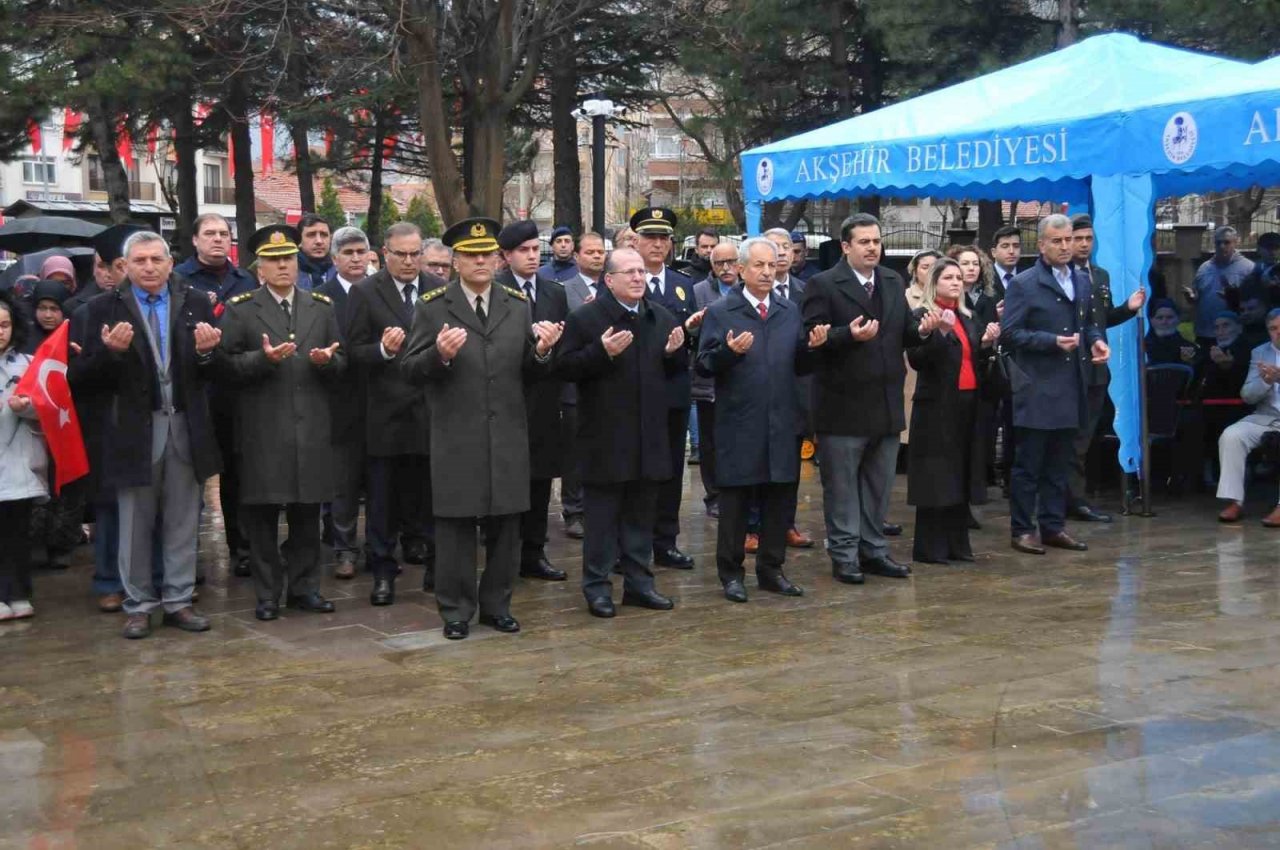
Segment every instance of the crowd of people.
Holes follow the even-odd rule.
[[[1139,291],[1116,305],[1106,270],[1092,264],[1094,233],[1089,216],[1049,215],[1039,223],[1036,260],[1020,271],[1021,231],[1002,227],[987,251],[967,244],[915,255],[904,278],[884,264],[880,224],[871,215],[853,214],[839,229],[840,259],[821,272],[808,260],[803,235],[775,229],[735,245],[703,230],[690,275],[671,267],[676,214],[650,206],[613,237],[555,228],[546,264],[534,222],[467,218],[430,240],[409,222],[391,225],[375,253],[365,232],[308,215],[297,224],[264,226],[244,243],[255,259],[249,272],[230,262],[231,228],[220,215],[202,215],[193,225],[193,256],[176,264],[163,237],[136,226],[115,225],[96,237],[94,280],[77,290],[70,261],[52,257],[20,298],[0,291],[0,619],[32,617],[32,562],[64,567],[88,516],[94,524],[94,591],[102,612],[125,611],[124,637],[148,637],[157,608],[165,624],[194,633],[211,627],[194,606],[203,579],[196,550],[206,482],[216,475],[230,570],[254,583],[257,619],[275,620],[282,605],[323,615],[336,608],[321,592],[322,550],[332,546],[335,579],[372,574],[371,605],[393,605],[405,565],[420,565],[449,639],[467,638],[473,621],[502,632],[520,631],[510,605],[516,579],[565,582],[569,574],[546,556],[553,482],[559,478],[564,534],[582,540],[581,590],[590,615],[615,617],[613,576],[621,575],[621,604],[668,611],[676,603],[659,590],[653,568],[692,569],[695,560],[679,548],[687,439],[694,432],[706,514],[717,521],[715,566],[727,601],[747,603],[746,556],[755,554],[756,590],[794,597],[805,592],[784,574],[788,549],[815,545],[795,523],[802,447],[815,444],[832,578],[846,585],[913,574],[890,550],[889,539],[903,531],[887,517],[903,432],[907,430],[907,503],[916,509],[912,558],[932,565],[974,560],[969,534],[993,485],[1008,489],[1012,548],[1028,555],[1088,548],[1067,529],[1067,521],[1110,522],[1086,497],[1085,459],[1107,406],[1107,330],[1149,309],[1148,362],[1191,371],[1188,437],[1197,464],[1218,444],[1223,522],[1241,519],[1248,453],[1280,430],[1280,327],[1278,237],[1259,238],[1259,263],[1240,258],[1234,230],[1216,232],[1217,252],[1196,277],[1194,339],[1180,333],[1177,306]],[[49,462],[31,396],[14,391],[42,342],[68,319],[67,377],[89,461],[89,475],[51,492]],[[1261,338],[1244,310],[1261,311]],[[1280,506],[1262,521],[1280,527]]]

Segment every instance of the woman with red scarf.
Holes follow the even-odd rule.
[[[955,260],[947,258],[936,261],[925,289],[925,308],[941,312],[943,321],[926,343],[907,352],[909,361],[918,374],[910,426],[907,501],[917,508],[913,549],[913,560],[926,563],[974,560],[969,538],[970,505],[986,503],[985,436],[977,426],[978,399],[983,365],[999,336],[999,325],[978,320],[964,302],[964,274]]]

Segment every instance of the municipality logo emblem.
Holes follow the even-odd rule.
[[[1181,165],[1191,159],[1195,152],[1198,140],[1198,131],[1195,119],[1186,111],[1177,113],[1170,118],[1165,127],[1163,137],[1163,150],[1170,163]]]
[[[758,162],[756,170],[756,183],[758,191],[762,195],[766,195],[770,193],[772,189],[774,180],[774,167],[770,158],[765,157]]]

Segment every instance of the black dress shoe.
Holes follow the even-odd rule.
[[[834,579],[840,582],[848,584],[861,584],[865,583],[865,576],[860,570],[858,565],[854,563],[840,562],[832,562],[832,575]]]
[[[1109,515],[1096,510],[1088,505],[1079,505],[1071,512],[1071,516],[1075,519],[1088,522],[1107,523],[1112,523],[1112,517]]]
[[[446,639],[453,640],[460,640],[469,636],[469,626],[467,622],[459,621],[449,621],[444,624],[443,629],[443,634]]]
[[[678,569],[692,569],[695,563],[693,558],[685,554],[675,547],[663,550],[654,550],[654,565]]]
[[[674,604],[672,600],[651,589],[643,592],[628,590],[624,590],[621,604],[642,607],[654,610],[670,610],[674,608]]]
[[[786,596],[795,597],[803,596],[804,590],[793,583],[784,575],[779,574],[776,578],[770,579],[761,579],[758,577],[758,585],[761,590]]]
[[[402,546],[404,561],[411,564],[418,565],[426,564],[428,557],[428,544],[424,541],[416,541],[406,546]]]
[[[879,558],[862,561],[861,568],[864,573],[893,578],[907,578],[912,574],[909,566],[897,562],[887,555]]]
[[[248,556],[238,556],[233,567],[233,575],[242,578],[250,577],[252,573]]]
[[[1046,551],[1035,534],[1029,533],[1012,537],[1011,545],[1014,550],[1027,554],[1044,555]]]
[[[724,583],[724,595],[727,600],[737,603],[746,603],[748,599],[747,591],[742,580],[733,579]]]
[[[374,583],[370,596],[370,601],[373,606],[383,606],[393,604],[395,595],[394,584],[394,580],[388,579],[377,579]]]
[[[489,615],[481,613],[478,620],[480,624],[487,625],[500,632],[509,633],[515,633],[520,631],[520,625],[516,619],[508,615]]]
[[[900,524],[888,522],[887,521],[882,524],[882,533],[886,536],[896,537],[902,535],[903,531],[903,526]]]
[[[291,608],[318,613],[333,613],[335,609],[335,604],[315,591],[301,595],[289,597],[287,604]]]
[[[520,577],[540,579],[547,581],[566,581],[567,573],[554,567],[545,556],[541,554],[536,561],[522,563],[519,572]]]
[[[277,603],[272,601],[263,601],[258,603],[255,609],[255,616],[258,620],[265,621],[277,620],[279,616],[279,607]]]
[[[612,618],[616,615],[616,611],[612,598],[604,596],[587,599],[587,603],[589,612],[592,616],[603,618]]]
[[[1087,551],[1088,547],[1085,543],[1076,540],[1064,531],[1062,531],[1042,536],[1042,542],[1044,546],[1062,549],[1072,551]]]

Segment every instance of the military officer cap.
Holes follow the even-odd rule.
[[[291,226],[283,224],[275,224],[258,229],[250,238],[248,242],[248,249],[258,257],[280,257],[293,255],[299,252],[300,235],[297,229]]]
[[[496,237],[499,230],[499,223],[491,218],[475,217],[459,221],[446,230],[442,237],[443,243],[457,253],[470,254],[482,254],[491,253],[498,250],[499,244]]]
[[[532,220],[521,220],[510,223],[503,227],[497,235],[498,245],[505,251],[513,250],[530,240],[539,238],[537,226]]]
[[[131,224],[116,224],[107,228],[93,238],[93,246],[98,256],[105,263],[109,264],[123,257],[123,247],[125,242],[132,234],[140,231],[147,230],[147,228]]]
[[[647,207],[639,210],[632,216],[629,223],[632,230],[639,234],[646,235],[672,235],[677,222],[677,217],[674,212],[667,208],[659,207]]]

